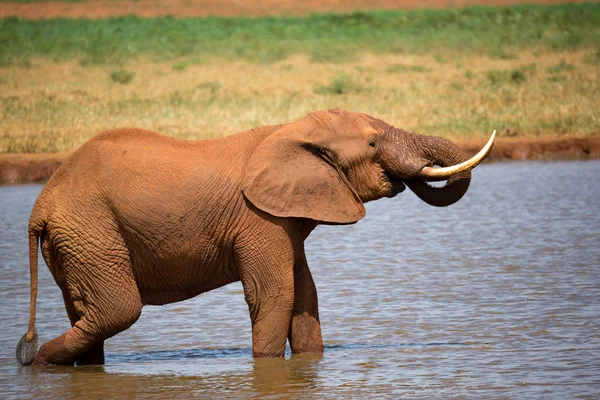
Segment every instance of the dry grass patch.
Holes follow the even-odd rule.
[[[369,113],[400,127],[424,133],[456,138],[484,138],[494,129],[522,136],[590,135],[600,133],[600,123],[597,111],[600,107],[599,72],[597,64],[589,62],[589,51],[540,54],[520,53],[516,59],[493,59],[478,57],[457,59],[452,55],[444,55],[444,64],[430,56],[365,54],[354,61],[342,64],[312,62],[309,56],[296,55],[281,62],[264,65],[245,61],[226,61],[216,58],[188,63],[186,59],[160,63],[139,59],[120,66],[82,66],[76,61],[58,64],[43,60],[31,60],[30,66],[12,66],[0,69],[0,152],[51,152],[72,150],[100,131],[116,127],[133,126],[154,130],[170,136],[192,139],[219,137],[261,125],[292,121],[314,110],[336,107]],[[115,79],[115,71],[125,71],[129,79]]]

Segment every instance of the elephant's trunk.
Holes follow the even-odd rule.
[[[457,173],[450,174],[445,185],[441,187],[435,187],[428,184],[426,180],[441,180],[429,177],[422,171],[431,172],[433,166],[439,166],[443,168],[456,166],[468,160],[457,146],[448,140],[438,137],[410,135],[417,145],[414,146],[422,151],[421,156],[431,164],[417,173],[413,179],[405,181],[406,185],[420,198],[427,203],[434,206],[442,207],[451,205],[461,199],[468,189],[471,177],[470,169],[463,170]]]
[[[456,203],[466,192],[470,183],[470,170],[480,163],[489,153],[493,145],[495,131],[486,145],[477,155],[470,159],[464,156],[459,147],[448,140],[438,137],[425,136],[408,133],[398,129],[393,128],[388,132],[387,148],[382,157],[382,162],[386,171],[401,179],[417,196],[430,205],[443,207]],[[448,180],[443,187],[433,187],[426,182],[431,181],[441,181]],[[433,168],[437,166],[442,168]]]
[[[494,130],[490,138],[484,147],[473,157],[461,163],[452,166],[436,168],[428,167],[423,168],[415,177],[421,178],[426,181],[443,181],[459,173],[469,171],[481,163],[491,151],[493,147],[496,131]]]

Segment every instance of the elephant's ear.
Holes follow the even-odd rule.
[[[336,161],[337,155],[330,149],[306,138],[296,124],[292,123],[283,127],[266,138],[254,151],[249,160],[242,184],[242,190],[247,199],[255,206],[265,212],[278,217],[301,217],[334,224],[347,224],[354,223],[363,218],[366,212],[362,202],[343,174]]]

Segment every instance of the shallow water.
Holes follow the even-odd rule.
[[[29,280],[26,227],[31,207],[42,185],[0,186],[0,398],[111,398],[278,397],[357,398],[386,396],[396,398],[599,398],[600,389],[600,161],[579,162],[490,164],[477,167],[468,195],[455,205],[441,210],[426,205],[408,191],[393,199],[368,203],[366,219],[352,226],[317,228],[307,241],[307,254],[318,290],[325,349],[323,357],[306,355],[274,359],[252,359],[250,321],[239,282],[175,305],[145,308],[139,321],[133,327],[106,342],[106,366],[36,368],[19,366],[14,355],[16,343],[25,332],[28,320]],[[41,260],[37,328],[41,343],[63,333],[69,326],[59,290]]]

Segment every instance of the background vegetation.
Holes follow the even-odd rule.
[[[600,43],[600,3],[585,3],[550,6],[524,5],[504,8],[478,7],[451,10],[412,10],[360,12],[349,14],[327,14],[302,17],[226,18],[217,17],[184,19],[165,17],[146,19],[132,16],[101,20],[75,20],[61,19],[30,21],[11,18],[0,19],[0,59],[4,64],[31,57],[49,57],[56,61],[78,58],[83,63],[123,62],[134,57],[149,56],[162,60],[190,55],[241,58],[258,62],[274,62],[297,53],[307,53],[316,61],[344,61],[354,58],[358,52],[423,53],[454,51],[461,54],[482,54],[499,58],[511,58],[516,48],[531,47],[540,51],[572,50]]]
[[[600,4],[585,3],[554,6],[474,7],[452,10],[377,11],[338,15],[332,14],[293,17],[176,19],[168,17],[145,19],[133,16],[99,20],[59,19],[32,21],[10,18],[0,19],[0,152],[69,151],[100,130],[121,126],[139,126],[182,138],[218,137],[258,125],[290,121],[318,108],[340,107],[369,113],[403,128],[460,139],[486,137],[493,128],[509,136],[599,135]]]

